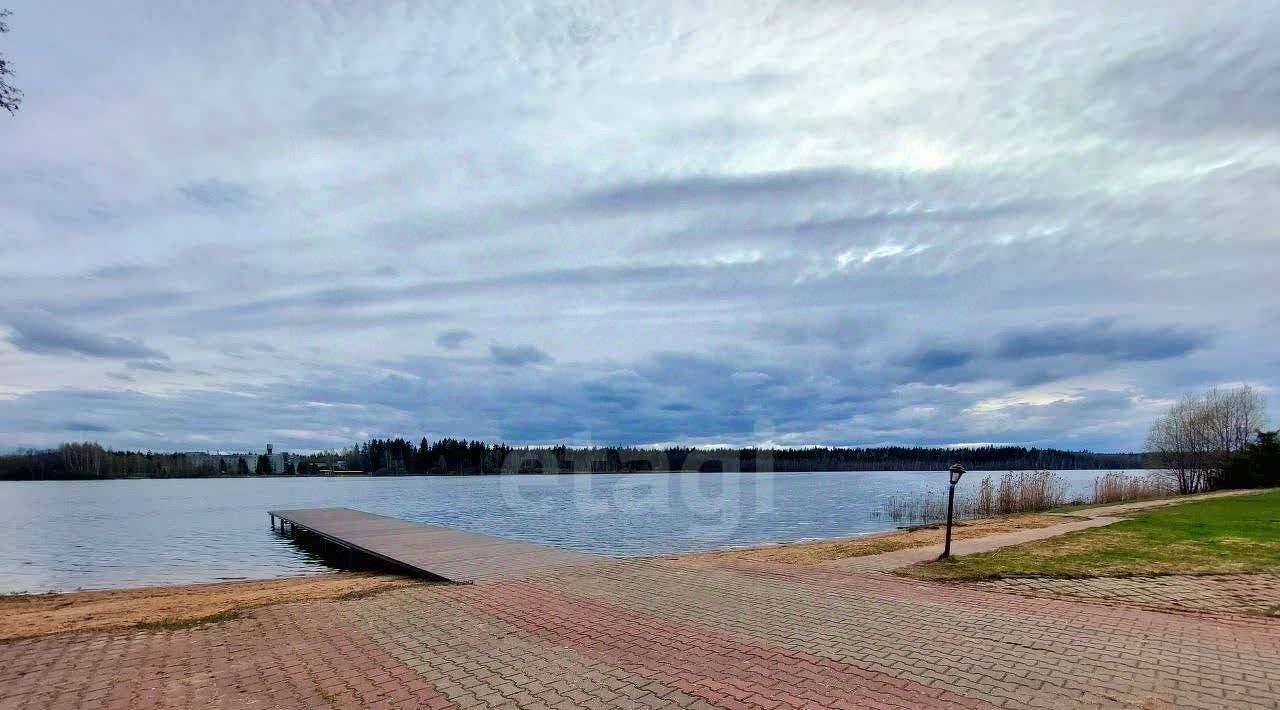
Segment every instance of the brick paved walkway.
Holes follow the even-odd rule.
[[[520,708],[845,708],[1124,707],[1275,708],[1280,701],[1280,621],[1235,615],[1202,616],[1170,614],[1063,599],[1036,599],[1008,592],[946,586],[824,565],[796,566],[735,562],[699,566],[662,560],[615,561],[526,580],[459,586],[414,587],[353,601],[283,605],[253,611],[236,620],[180,631],[72,635],[0,644],[0,708],[397,708],[493,707]]]

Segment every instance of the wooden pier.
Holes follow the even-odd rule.
[[[349,556],[366,555],[410,574],[459,582],[474,582],[510,579],[585,565],[600,561],[602,557],[543,545],[494,537],[446,527],[418,523],[347,508],[319,508],[269,511],[273,528],[303,538],[316,538],[331,551],[344,551]]]

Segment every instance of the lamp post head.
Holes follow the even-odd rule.
[[[950,483],[953,485],[957,484],[960,480],[962,476],[966,471],[960,464],[952,464],[949,469],[950,475]]]

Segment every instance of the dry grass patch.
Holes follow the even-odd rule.
[[[226,611],[201,617],[189,618],[152,622],[145,622],[137,624],[137,628],[156,631],[171,631],[192,628],[204,625],[228,621],[238,618],[243,614],[243,610],[236,609]]]
[[[291,578],[116,590],[91,591],[62,594],[10,595],[0,597],[0,640],[49,635],[59,633],[129,627],[168,630],[229,620],[244,610],[272,604],[330,599],[357,598],[382,591],[427,583],[419,580],[393,575],[342,573]]]
[[[703,562],[715,560],[738,560],[781,563],[806,564],[878,554],[902,549],[942,544],[945,534],[945,525],[930,525],[858,537],[790,543],[753,548],[728,550],[682,555],[679,560],[691,562]],[[1047,527],[1065,522],[1068,518],[1058,515],[1017,515],[957,522],[953,528],[953,540],[961,540],[1021,530]]]

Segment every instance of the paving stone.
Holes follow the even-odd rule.
[[[1276,579],[1162,579],[1055,586],[1023,581],[1002,585],[946,586],[836,565],[795,566],[755,563],[694,565],[662,560],[625,560],[514,581],[402,589],[359,600],[289,604],[259,609],[227,622],[176,631],[76,634],[0,643],[0,710],[63,708],[641,708],[1088,708],[1273,708],[1280,705],[1280,620],[1238,614],[1241,600],[1268,600]],[[1218,605],[1207,614],[1167,613],[1150,608],[1173,599]]]

